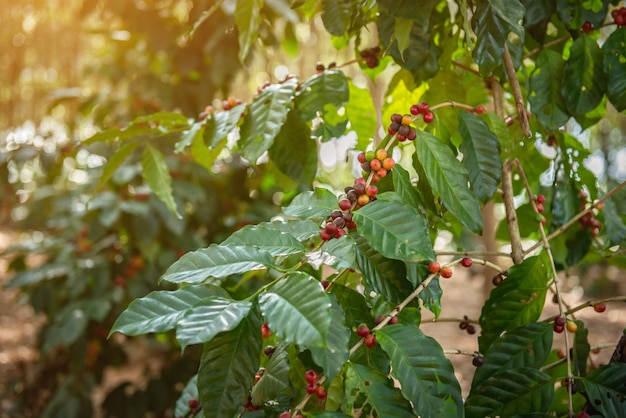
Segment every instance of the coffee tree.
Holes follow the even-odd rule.
[[[174,335],[182,350],[203,349],[196,375],[190,379],[176,405],[176,416],[236,417],[447,416],[623,416],[626,412],[625,338],[620,340],[610,364],[593,368],[585,324],[575,314],[582,309],[603,311],[626,296],[617,296],[572,307],[560,293],[560,273],[599,259],[620,266],[626,236],[623,175],[608,169],[600,180],[584,165],[593,148],[614,149],[623,136],[618,126],[611,137],[601,129],[609,119],[619,125],[626,103],[626,9],[616,1],[560,1],[493,0],[481,2],[328,0],[290,2],[293,8],[314,19],[319,14],[336,47],[354,47],[356,59],[346,63],[320,63],[311,77],[290,75],[279,81],[263,83],[248,102],[229,97],[218,110],[209,105],[195,120],[171,112],[140,117],[125,127],[96,133],[86,144],[106,143],[118,149],[102,170],[98,186],[104,188],[128,159],[139,162],[145,183],[174,217],[186,218],[197,203],[182,204],[165,158],[169,148],[216,174],[230,158],[246,160],[253,174],[262,167],[284,191],[282,213],[269,221],[243,226],[220,242],[189,251],[156,275],[164,288],[132,301],[112,325],[111,333]],[[442,308],[440,280],[454,280],[454,270],[479,264],[493,270],[495,286],[484,302],[480,318],[458,321],[471,334],[479,330],[477,353],[467,353],[476,367],[469,394],[463,398],[454,370],[441,345],[419,328],[422,308],[438,316]],[[238,0],[234,15],[241,62],[249,58],[264,18],[262,0]],[[357,134],[348,169],[329,174],[319,169],[318,147],[350,132]],[[368,91],[343,72],[357,66],[374,83],[390,78],[384,101],[373,101]],[[502,227],[493,232],[482,224],[493,208],[504,208]],[[434,239],[445,230],[453,239],[454,251],[434,251]],[[472,248],[472,244],[493,234],[508,250]],[[550,299],[558,305],[558,315],[541,315]],[[376,115],[382,115],[383,129],[376,129]],[[556,351],[555,342],[566,347],[564,354]],[[307,189],[294,197],[288,190]]]

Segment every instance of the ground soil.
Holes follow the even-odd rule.
[[[29,376],[29,372],[33,370],[37,355],[34,348],[37,330],[43,323],[43,318],[37,316],[30,307],[20,302],[17,292],[1,287],[7,280],[7,260],[0,258],[0,418],[6,417],[14,401],[8,394]],[[486,271],[483,276],[481,268],[475,266],[469,269],[458,266],[452,279],[440,281],[443,291],[441,321],[432,322],[432,316],[425,312],[421,328],[426,334],[433,337],[447,350],[460,350],[472,352],[478,349],[477,338],[480,331],[475,335],[470,335],[459,328],[457,319],[466,315],[472,319],[478,319],[484,299],[491,288],[492,271]],[[589,339],[592,345],[605,345],[610,346],[592,357],[596,364],[607,363],[626,325],[626,304],[622,302],[610,303],[605,313],[599,314],[590,309],[585,309],[577,313],[577,317],[584,320],[589,330]],[[598,288],[606,290],[604,294],[596,290],[595,298],[619,295],[626,295],[626,277],[625,272],[610,269],[586,273],[584,280],[576,277],[561,278],[564,291],[563,297],[571,307],[590,299],[581,297],[583,288],[595,289],[598,281],[604,284]],[[462,388],[464,397],[468,393],[474,369],[471,355],[449,355]],[[138,370],[143,370],[140,366],[126,371],[108,373],[103,388],[95,394],[95,402],[101,401],[103,393],[122,379],[139,379]],[[15,234],[0,230],[0,251],[17,238]],[[547,306],[544,313],[545,317],[557,313],[557,307],[548,298]],[[564,338],[555,334],[555,346],[564,347]],[[136,362],[149,361],[150,357],[145,351]]]

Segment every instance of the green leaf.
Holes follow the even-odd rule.
[[[614,362],[603,366],[595,370],[585,378],[576,379],[577,382],[581,382],[586,390],[589,401],[597,411],[605,417],[623,417],[625,409],[624,398],[626,394],[626,387],[623,382],[626,382],[626,364],[617,362]]]
[[[261,21],[261,9],[263,4],[263,0],[237,0],[236,5],[236,12],[234,13],[235,23],[238,32],[239,50],[238,58],[241,63],[244,64],[253,43],[257,41],[258,37],[258,31]]]
[[[345,315],[344,311],[334,296],[330,297],[331,307],[330,312],[332,326],[328,330],[326,336],[326,347],[311,347],[311,352],[314,362],[324,370],[327,381],[332,381],[341,371],[349,356],[349,344],[351,332],[345,325]]]
[[[476,390],[482,383],[503,370],[524,367],[539,368],[544,364],[550,353],[553,339],[553,325],[546,323],[532,322],[510,330],[496,340],[484,354],[484,362],[482,366],[476,369],[472,383],[472,391]]]
[[[436,276],[419,294],[419,298],[423,301],[423,306],[430,310],[435,316],[435,318],[438,318],[442,310],[441,299],[443,292],[440,285],[440,276]],[[422,263],[406,263],[407,274],[407,278],[415,289],[430,275],[427,265]]]
[[[316,117],[317,113],[323,111],[325,106],[330,103],[338,108],[347,103],[349,99],[349,89],[347,81],[344,74],[338,70],[327,70],[314,75],[304,82],[298,91],[295,102],[298,115],[302,121],[309,121]]]
[[[181,139],[175,144],[174,149],[176,153],[181,153],[189,146],[193,143],[196,137],[202,138],[204,133],[204,128],[205,124],[201,121],[197,121],[189,129],[184,131],[181,136]]]
[[[573,371],[574,375],[583,377],[587,375],[587,363],[591,349],[588,339],[588,330],[581,320],[576,320],[577,329],[574,336],[573,353]]]
[[[605,41],[602,48],[604,54],[603,65],[606,81],[608,87],[606,93],[609,100],[619,113],[626,110],[626,28],[622,27],[618,27]]]
[[[174,291],[153,291],[143,298],[135,299],[122,313],[113,325],[110,333],[118,332],[131,336],[150,333],[160,333],[173,329],[186,312],[201,300],[213,296],[229,297],[227,293],[218,286],[187,286]]]
[[[462,162],[469,174],[470,186],[472,190],[481,202],[485,202],[491,198],[495,193],[501,180],[502,172],[502,166],[499,141],[484,121],[472,113],[468,112],[459,112],[459,132],[463,140],[459,149],[463,154],[463,158]]]
[[[428,182],[434,191],[440,195],[443,203],[451,214],[455,216],[465,226],[474,232],[480,233],[482,229],[482,217],[479,202],[475,194],[468,188],[469,174],[461,162],[457,160],[450,148],[430,133],[418,130],[416,144],[418,158],[424,169]]]
[[[245,104],[240,104],[226,111],[217,111],[209,115],[204,121],[205,125],[203,137],[205,142],[210,149],[217,147],[220,142],[234,129],[241,118],[246,106]]]
[[[403,398],[401,393],[398,389],[394,387],[392,381],[379,371],[359,364],[348,362],[345,373],[345,401],[347,409],[343,412],[352,413],[353,417],[356,410],[361,410],[367,414],[366,416],[390,418],[396,418],[412,416],[410,404]]]
[[[395,201],[374,201],[354,212],[353,217],[356,223],[359,234],[366,238],[370,246],[387,258],[416,262],[435,259],[435,255],[428,234],[427,221],[414,207]]]
[[[412,183],[408,171],[398,164],[397,163],[391,173],[395,192],[398,194],[403,202],[417,209],[421,208],[419,196],[416,188]]]
[[[561,91],[566,103],[568,109],[573,116],[583,116],[598,106],[602,99],[606,88],[606,76],[603,70],[603,53],[596,41],[587,35],[583,34],[572,43],[570,50],[570,55],[564,67],[564,76]]]
[[[236,231],[229,237],[221,243],[222,245],[235,246],[241,246],[252,245],[260,250],[268,253],[274,256],[280,256],[294,254],[305,251],[304,246],[293,236],[286,232],[275,229],[254,225],[248,225]],[[319,226],[317,230],[319,233]]]
[[[401,18],[399,17],[395,19],[394,36],[397,42],[397,46],[401,56],[408,47],[409,47],[410,43],[410,35],[414,25],[415,21],[411,19]]]
[[[363,236],[356,236],[355,238],[357,245],[357,262],[366,284],[372,288],[376,293],[381,294],[384,298],[392,303],[398,304],[404,300],[411,292],[413,288],[406,278],[407,274],[405,264],[398,260],[387,258],[371,247]]]
[[[198,373],[198,386],[200,394],[200,400],[204,411],[210,411],[210,416],[218,418],[222,417],[231,418],[240,411],[242,406],[249,395],[249,391],[255,380],[255,374],[259,368],[262,339],[259,331],[262,323],[258,310],[254,308],[247,317],[243,318],[237,327],[230,331],[219,334],[209,343],[205,344]]]
[[[284,174],[293,180],[298,182],[308,188],[313,182],[317,170],[318,160],[317,145],[314,139],[311,138],[311,131],[308,125],[296,117],[292,111],[287,116],[286,122],[276,137],[273,144],[269,150],[269,157]]]
[[[369,324],[373,321],[369,314],[370,308],[366,302],[364,296],[355,290],[338,283],[333,283],[332,287],[330,287],[330,291],[336,298],[338,302],[342,307],[345,314],[345,324],[349,327],[356,327],[362,323]]]
[[[142,174],[147,184],[157,197],[163,201],[168,209],[180,219],[182,218],[177,209],[173,196],[173,192],[171,184],[172,180],[163,154],[157,148],[147,144],[142,153]]]
[[[176,402],[174,415],[179,416],[184,416],[190,412],[189,403],[190,400],[198,400],[199,398],[197,383],[198,376],[196,373],[188,382],[182,392],[181,395]],[[205,418],[205,415],[201,409],[194,417],[201,418]]]
[[[337,198],[334,193],[327,189],[323,188],[317,188],[313,191],[303,192],[296,196],[288,206],[282,208],[283,212],[288,215],[295,216],[306,219],[309,218],[327,218],[333,210],[338,209],[338,203]]]
[[[318,269],[322,263],[335,269],[352,268],[353,270],[356,266],[355,246],[353,238],[347,236],[343,236],[338,239],[334,239],[324,242],[320,250],[314,252],[310,252],[307,254],[308,262]]]
[[[284,346],[280,345],[276,348],[266,367],[262,377],[253,387],[251,393],[253,405],[261,405],[266,402],[276,398],[280,393],[290,385],[289,376],[289,370],[288,353]]]
[[[182,318],[176,325],[176,337],[180,344],[183,351],[188,345],[195,344],[204,343],[209,341],[221,332],[229,331],[235,328],[243,318],[247,316],[253,304],[247,301],[234,301],[230,299],[214,296],[202,300],[195,305],[190,309],[186,310]]]
[[[287,118],[287,115],[290,110],[298,83],[297,79],[293,78],[280,84],[271,85],[265,88],[253,101],[248,108],[241,131],[241,137],[239,141],[239,146],[245,158],[252,163],[255,163],[260,156],[271,147],[274,140],[280,131]]]
[[[554,395],[554,383],[548,375],[534,368],[526,367],[521,367],[510,369],[506,369],[484,381],[477,390],[470,393],[465,402],[466,418],[483,418],[489,416],[493,417],[498,416],[507,417],[528,415],[547,412],[552,403]]]
[[[68,347],[77,341],[85,332],[90,319],[83,306],[77,301],[63,307],[56,315],[52,324],[46,327],[44,332],[45,336],[42,346],[42,351],[46,353],[58,346],[63,346]]]
[[[355,131],[358,139],[356,149],[365,149],[368,143],[368,138],[373,137],[376,129],[376,116],[371,94],[368,89],[356,87],[351,80],[348,80],[349,84],[349,101],[345,106],[347,115],[350,123],[350,129]]]
[[[222,139],[214,148],[207,147],[205,141],[202,136],[198,135],[193,140],[191,151],[194,161],[206,168],[210,172],[213,168],[213,164],[227,144],[227,138]]]
[[[137,148],[144,143],[140,141],[132,141],[134,142],[129,142],[120,147],[109,159],[103,168],[103,170],[96,187],[94,191],[94,195],[105,186],[117,170],[134,152]]]
[[[196,284],[207,282],[209,278],[222,279],[232,274],[243,273],[253,270],[263,269],[274,265],[273,259],[270,253],[258,250],[255,246],[225,246],[213,244],[207,248],[203,248],[186,254],[169,267],[161,279],[173,283],[183,283]]]
[[[312,277],[304,273],[294,272],[287,275],[273,285],[265,292],[259,294],[259,303],[264,317],[270,329],[281,338],[290,343],[298,344],[308,348],[326,346],[326,336],[331,323],[331,317],[327,312],[331,306],[329,298],[322,288],[321,284]]]
[[[53,263],[45,264],[40,267],[31,269],[18,271],[5,286],[8,288],[17,288],[34,284],[44,281],[66,276],[70,273],[70,268],[64,262],[63,264],[56,262],[58,263]]]
[[[555,51],[548,49],[544,49],[538,56],[535,63],[536,66],[530,78],[530,91],[529,100],[534,114],[543,127],[550,131],[556,131],[570,118],[565,101],[561,92],[561,82],[564,76],[564,61],[561,55]]]
[[[352,15],[352,5],[350,0],[322,0],[322,21],[326,29],[331,35],[338,36],[343,36],[348,31]]]
[[[617,206],[613,198],[610,198],[605,201],[605,206],[603,210],[604,214],[605,226],[606,234],[609,241],[608,245],[612,246],[620,243],[626,239],[626,226],[619,214]]]
[[[529,257],[521,263],[510,268],[508,276],[501,284],[492,290],[488,300],[484,304],[480,318],[482,333],[479,339],[479,350],[484,353],[498,337],[503,332],[537,320],[542,312],[548,287],[549,275],[549,264],[546,260],[546,256],[543,252],[540,256]]]
[[[522,0],[522,3],[525,7],[524,21],[523,23],[527,33],[531,35],[535,40],[543,45],[546,34],[547,27],[555,11],[556,3],[552,0]]]
[[[464,417],[463,402],[460,386],[454,374],[454,370],[450,361],[446,358],[440,345],[432,338],[424,335],[417,325],[413,324],[401,325],[385,326],[375,334],[381,346],[391,359],[393,377],[398,380],[403,396],[413,405],[413,412],[416,416],[431,417]]]
[[[525,9],[519,0],[487,0],[489,1],[480,2],[472,19],[472,28],[477,36],[476,44],[472,52],[474,60],[479,66],[480,72],[483,77],[487,77],[501,65],[502,61],[502,56],[505,51],[505,44],[509,33],[512,31],[523,39],[524,29],[519,25],[524,16]]]
[[[256,225],[257,228],[272,229],[288,233],[299,241],[304,241],[314,236],[319,235],[320,227],[317,223],[307,220],[294,220],[285,222],[281,221],[263,222]]]

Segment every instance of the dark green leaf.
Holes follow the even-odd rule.
[[[609,247],[620,243],[626,239],[626,226],[619,214],[617,206],[612,198],[605,200],[604,215],[606,233],[609,241]]]
[[[304,247],[295,237],[288,233],[275,229],[259,226],[261,225],[248,225],[233,233],[230,237],[223,241],[221,245],[234,246],[241,246],[252,245],[260,250],[268,253],[274,256],[288,255],[306,251]]]
[[[198,373],[198,386],[200,394],[200,400],[204,411],[210,411],[210,417],[217,417],[231,418],[240,411],[243,404],[247,398],[255,380],[255,375],[259,367],[262,339],[259,331],[262,323],[258,310],[254,308],[247,317],[243,319],[235,329],[220,334],[213,338],[210,343],[205,344]]]
[[[241,63],[244,63],[254,42],[256,42],[258,38],[258,32],[261,20],[261,9],[263,4],[263,0],[237,0],[236,7],[236,11],[234,14],[236,26],[239,34],[238,38],[239,42],[239,52],[238,56]]]
[[[296,196],[288,206],[282,208],[285,214],[302,218],[327,218],[330,214],[332,210],[338,209],[337,197],[330,190],[323,188],[317,188],[313,191],[304,192]]]
[[[506,369],[492,376],[482,383],[477,390],[472,392],[466,399],[466,418],[479,418],[500,416],[507,417],[527,415],[547,412],[552,403],[554,395],[554,383],[549,376],[535,368],[525,367]]]
[[[52,324],[45,328],[45,335],[42,347],[42,352],[47,352],[58,346],[63,346],[68,347],[79,339],[85,332],[90,319],[82,304],[78,302],[74,302],[62,308],[57,313]]]
[[[378,200],[370,203],[354,212],[353,217],[356,223],[359,234],[365,237],[372,248],[381,253],[384,257],[406,261],[414,261],[433,260],[435,256],[428,232],[427,221],[414,207],[394,201],[382,201]]]
[[[509,331],[497,339],[484,354],[484,363],[481,367],[477,368],[472,381],[472,391],[476,390],[486,380],[503,370],[522,367],[528,367],[539,368],[544,364],[551,350],[553,338],[553,325],[546,323],[532,322]]]
[[[401,198],[403,202],[417,209],[421,208],[419,197],[416,187],[411,182],[408,171],[398,164],[397,164],[391,172],[395,191]]]
[[[529,96],[529,100],[534,114],[543,127],[550,131],[557,131],[569,118],[569,114],[565,101],[561,92],[561,82],[564,76],[564,61],[561,54],[549,49],[544,49],[538,56],[535,63],[536,67],[531,76],[530,81],[530,86],[531,92]]]
[[[334,283],[330,289],[330,291],[336,298],[339,303],[342,307],[346,317],[345,324],[349,327],[357,326],[363,323],[366,324],[370,324],[372,319],[368,312],[370,309],[365,300],[364,296],[360,293],[350,288],[337,283]]]
[[[225,246],[213,244],[207,248],[203,248],[183,255],[180,259],[170,266],[161,279],[173,283],[181,283],[198,284],[206,281],[210,278],[222,279],[232,274],[243,273],[253,270],[261,269],[274,265],[272,255],[253,246]]]
[[[306,254],[310,263],[317,268],[322,263],[336,269],[349,268],[355,269],[356,265],[355,244],[353,238],[347,236],[343,236],[338,239],[334,239],[324,242],[320,250]]]
[[[111,157],[105,165],[94,192],[94,194],[107,184],[116,171],[137,148],[142,145],[142,141],[132,141],[134,142],[129,142],[120,147]]]
[[[626,110],[626,28],[622,26],[617,28],[606,40],[602,47],[604,55],[603,65],[606,76],[607,96],[612,105],[620,112]]]
[[[287,115],[290,110],[298,83],[297,79],[293,78],[282,83],[268,86],[255,98],[248,108],[241,131],[241,138],[239,141],[239,146],[242,151],[245,158],[252,163],[255,163],[260,156],[271,147],[274,140],[280,131],[287,118]]]
[[[624,402],[624,395],[626,395],[626,363],[614,362],[603,366],[595,370],[585,378],[576,379],[576,381],[581,383],[586,391],[591,405],[605,417],[619,418],[623,417],[626,410],[626,405]]]
[[[284,174],[293,180],[308,187],[312,184],[317,170],[318,161],[317,152],[317,144],[311,137],[311,131],[308,125],[296,117],[292,111],[287,116],[287,120],[276,137],[273,144],[269,150],[269,157]]]
[[[479,202],[477,198],[468,186],[469,174],[461,162],[457,160],[450,148],[433,135],[424,131],[418,130],[416,144],[418,158],[424,169],[428,182],[434,191],[440,195],[444,205],[462,224],[474,232],[480,233],[482,229],[482,217]]]
[[[264,317],[269,327],[276,335],[290,343],[298,344],[308,348],[326,346],[326,338],[331,322],[331,316],[327,314],[331,304],[328,296],[324,291],[320,283],[306,273],[296,272],[288,274],[259,296],[259,303]]]
[[[491,198],[497,190],[502,174],[502,166],[499,141],[484,121],[472,113],[468,112],[459,112],[459,131],[463,140],[459,150],[463,153],[463,164],[466,168],[469,174],[470,186],[472,190],[481,202],[485,202]]]
[[[168,209],[179,218],[182,218],[177,209],[173,196],[173,192],[171,184],[172,180],[163,154],[157,149],[150,145],[146,145],[142,154],[142,174],[146,182],[154,194],[163,201]]]
[[[592,111],[602,100],[606,87],[606,76],[603,70],[603,53],[596,41],[587,35],[582,35],[571,44],[570,55],[564,67],[564,76],[561,91],[566,103],[568,110],[575,116],[583,116],[588,112]]]
[[[503,332],[537,320],[542,312],[548,287],[549,275],[549,264],[546,259],[546,254],[541,255],[528,258],[521,263],[510,268],[508,276],[499,286],[493,289],[482,310],[480,321],[482,333],[479,339],[479,350],[484,353],[499,336]]]
[[[378,0],[377,3],[381,9],[394,18],[402,18],[414,20],[422,30],[427,30],[429,26],[429,22],[432,11],[436,3],[436,0],[426,0],[418,2],[410,0]]]
[[[334,296],[329,297],[331,304],[330,314],[332,326],[328,330],[326,337],[327,347],[311,347],[311,352],[314,362],[324,370],[327,381],[332,381],[341,371],[349,355],[349,342],[351,333],[345,324],[345,315],[344,311],[337,301]]]
[[[347,81],[344,74],[340,71],[336,70],[327,70],[321,73],[315,74],[303,83],[298,92],[296,99],[296,109],[301,120],[306,121],[312,120],[317,114],[317,112],[321,112],[328,103],[334,105],[338,108],[347,103],[349,99],[349,89]]]
[[[322,15],[321,15],[324,26],[329,33],[336,36],[341,36],[345,34],[349,28],[352,15],[352,0],[322,0]]]
[[[213,296],[229,297],[227,293],[217,286],[187,286],[174,291],[154,291],[142,298],[133,300],[128,307],[118,318],[112,327],[111,333],[118,332],[128,335],[135,335],[164,332],[173,329],[186,312],[201,300]]]
[[[214,296],[202,300],[195,305],[190,309],[186,310],[183,316],[176,325],[176,337],[183,349],[189,345],[208,342],[221,332],[233,330],[240,323],[242,319],[248,315],[252,307],[252,303],[247,301],[232,301],[234,300]]]
[[[254,386],[251,393],[252,397],[252,401],[254,405],[261,405],[266,402],[276,398],[285,388],[289,387],[289,369],[288,354],[284,347],[279,344],[276,348],[266,367],[262,377]]]
[[[419,294],[419,298],[423,301],[423,305],[432,312],[435,316],[436,319],[442,311],[441,298],[443,294],[440,284],[440,276],[436,276]],[[417,263],[406,263],[407,271],[407,278],[412,284],[413,288],[417,288],[430,274],[427,264]]]
[[[281,221],[263,222],[256,225],[257,228],[272,229],[288,233],[299,241],[304,241],[319,234],[320,230],[320,226],[315,222],[307,220],[294,220],[285,222]]]
[[[382,328],[376,334],[381,346],[391,359],[393,377],[398,380],[403,396],[412,403],[415,416],[432,417],[463,417],[463,403],[460,386],[454,374],[454,370],[439,344],[433,339],[424,335],[417,325],[413,324],[403,325],[398,324]]]
[[[356,410],[362,410],[367,412],[368,416],[389,418],[412,417],[410,404],[403,398],[401,393],[398,389],[394,387],[392,381],[379,371],[359,364],[348,362],[345,373],[345,400],[347,410],[343,411],[351,413],[353,417]]]
[[[554,12],[555,4],[553,0],[521,0],[521,1],[525,8],[524,21],[524,26],[527,32],[539,43],[543,43],[546,33],[547,26],[551,19]]]
[[[217,111],[208,116],[204,121],[205,125],[203,137],[205,144],[211,149],[216,148],[221,141],[226,138],[229,133],[233,130],[241,118],[246,106],[245,104],[240,104],[227,111]]]

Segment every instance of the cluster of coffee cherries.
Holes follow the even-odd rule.
[[[232,96],[231,96],[222,102],[222,104],[223,110],[227,111],[233,108],[238,105],[242,104],[241,100]]]
[[[324,399],[327,397],[327,393],[323,385],[318,384],[319,377],[317,372],[313,370],[308,370],[305,374],[305,378],[307,382],[306,391],[309,395],[315,394],[319,399]]]
[[[439,263],[436,261],[431,261],[428,265],[428,269],[431,274],[437,274],[437,273],[442,277],[446,279],[447,279],[451,278],[453,274],[453,270],[451,267],[447,266],[441,267]]]
[[[541,194],[535,197],[535,204],[537,212],[535,216],[536,216],[536,221],[542,224],[542,225],[545,224],[546,220],[545,216],[543,214],[545,207],[544,209],[544,204],[546,200],[546,197],[542,194]]]
[[[360,51],[360,57],[364,60],[367,67],[371,69],[378,67],[379,63],[379,56],[381,51],[379,45],[371,48],[365,49]]]
[[[214,113],[214,109],[213,106],[209,105],[205,107],[205,108],[198,116],[198,120],[201,121],[205,120],[207,117],[213,113]]]
[[[467,315],[464,315],[464,320],[459,323],[459,327],[461,330],[465,330],[469,335],[473,335],[476,333],[476,329],[475,325],[471,324],[468,319]]]
[[[346,229],[352,229],[356,228],[356,224],[353,220],[351,209],[352,209],[352,202],[347,198],[339,200],[339,210],[334,210],[331,212],[330,219],[326,221],[324,228],[320,232],[320,237],[323,241],[327,241],[333,238],[339,238],[346,234]]]
[[[577,330],[577,324],[573,321],[568,320],[562,316],[557,316],[554,321],[553,329],[555,333],[562,333],[565,329],[574,334]]]
[[[592,211],[588,211],[580,220],[580,227],[583,229],[589,229],[592,237],[596,237],[600,230],[602,225],[600,221],[596,219]],[[581,211],[585,209],[587,205],[588,197],[584,191],[580,190],[579,192],[580,202],[581,200],[580,209]],[[600,204],[596,206],[600,209],[604,206]]]
[[[323,63],[318,61],[316,64],[316,73],[319,74],[325,71],[326,68],[325,67]],[[335,62],[331,62],[328,66],[328,70],[332,70],[337,68],[337,64]]]
[[[620,27],[626,26],[626,7],[620,7],[622,8],[612,10],[611,15],[613,17],[614,21],[615,24]]]
[[[251,393],[250,393],[243,406],[246,411],[250,412],[255,411],[260,409],[260,405],[254,405],[252,401],[252,397]],[[259,369],[255,375],[255,382],[254,384],[256,385],[262,377],[265,372],[265,368],[259,368]]]
[[[389,156],[387,150],[382,148],[375,151],[362,152],[358,154],[357,159],[363,171],[363,178],[368,177],[371,173],[372,177],[371,183],[375,183],[379,182],[381,178],[385,177],[388,173],[395,165],[395,160]],[[373,193],[374,196],[377,193]]]
[[[376,346],[377,342],[375,335],[371,333],[371,332],[368,326],[364,324],[360,324],[357,328],[356,332],[358,336],[362,338],[364,343],[366,347],[370,348],[374,348]]]

